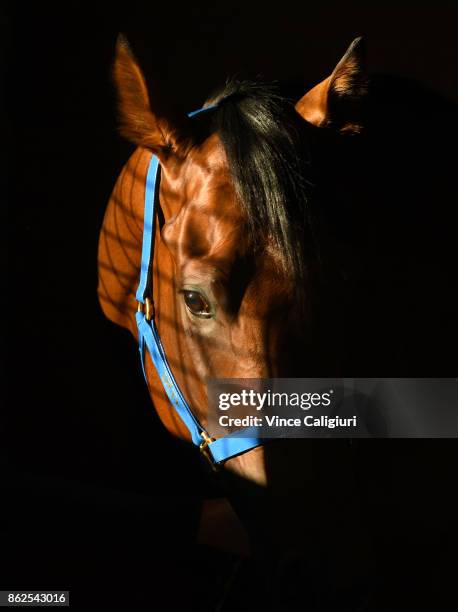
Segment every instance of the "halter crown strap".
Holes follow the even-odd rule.
[[[142,367],[146,382],[145,359],[145,348],[147,349],[170,402],[190,432],[193,443],[199,446],[204,455],[209,459],[212,465],[219,464],[237,455],[241,454],[262,444],[262,440],[256,436],[256,427],[239,430],[217,440],[213,440],[205,429],[199,423],[182,393],[173,375],[162,344],[154,318],[152,275],[152,265],[154,252],[154,227],[160,177],[160,167],[158,159],[153,155],[150,162],[146,180],[143,236],[140,281],[136,294],[136,298],[139,303],[136,319],[138,330],[139,348]],[[215,109],[217,104],[189,113],[190,117]]]

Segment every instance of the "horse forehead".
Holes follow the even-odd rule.
[[[170,235],[174,235],[180,245],[180,253],[187,259],[207,257],[218,260],[220,264],[229,259],[233,258],[236,246],[240,247],[244,227],[241,209],[236,200],[234,189],[226,177],[212,173],[193,190],[188,201],[184,204],[175,222]]]
[[[235,198],[235,191],[225,151],[223,146],[218,136],[214,134],[209,137],[202,143],[193,147],[184,159],[173,161],[163,169],[163,177],[161,181],[161,199],[166,205],[170,203],[174,216],[185,206],[190,204],[204,208],[208,213],[211,208],[216,206],[220,207],[232,204]]]
[[[218,136],[214,134],[208,138],[199,146],[192,149],[187,158],[183,168],[183,178],[186,196],[194,205],[208,209],[214,206],[220,207],[234,204],[235,192],[225,150]]]
[[[179,168],[172,180],[167,176],[167,185],[164,185],[164,196],[171,202],[175,202],[173,213],[163,231],[163,236],[170,249],[177,255],[187,259],[211,254],[218,258],[226,258],[227,252],[233,250],[233,244],[238,240],[243,222],[242,210],[237,200],[236,194],[224,149],[218,137],[214,135],[192,150]]]

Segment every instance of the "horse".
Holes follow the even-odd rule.
[[[427,106],[431,117],[439,106],[435,97],[399,80],[367,77],[364,41],[356,38],[328,76],[294,102],[266,82],[232,80],[205,101],[204,112],[192,118],[178,112],[162,92],[150,92],[140,66],[124,37],[118,38],[113,71],[118,96],[121,134],[138,147],[120,173],[107,207],[99,242],[99,302],[106,317],[138,338],[136,290],[140,273],[146,179],[152,155],[158,158],[161,170],[151,273],[155,321],[170,368],[197,421],[208,428],[208,379],[306,377],[430,375],[450,366],[449,350],[439,347],[455,315],[444,284],[450,276],[449,229],[442,214],[447,198],[445,176],[450,168],[415,143],[435,142],[435,130],[419,129],[418,117]],[[367,587],[375,573],[370,531],[358,488],[359,447],[346,440],[275,440],[228,458],[218,475],[230,504],[222,502],[219,529],[249,536],[252,553],[266,560],[261,580],[279,609],[296,609],[273,584],[299,595],[311,609],[353,609],[367,604]],[[150,358],[144,364],[150,397],[163,424],[172,435],[190,442],[189,431],[172,407]],[[440,200],[433,216],[430,205],[432,196]],[[430,284],[427,296],[424,291],[425,273]],[[424,313],[430,311],[429,325],[424,325]],[[426,346],[436,359],[425,358]],[[443,308],[437,315],[438,295]],[[410,180],[421,175],[423,184]],[[307,588],[297,586],[306,578]]]

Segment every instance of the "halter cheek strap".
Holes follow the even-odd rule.
[[[136,315],[141,363],[146,381],[145,353],[147,349],[171,404],[189,431],[193,442],[201,451],[214,467],[233,457],[248,451],[262,444],[262,440],[257,437],[257,428],[253,427],[240,430],[221,438],[214,440],[197,420],[182,393],[173,375],[162,344],[154,318],[152,267],[154,256],[154,230],[160,178],[160,166],[157,157],[152,156],[149,166],[146,180],[144,221],[140,281],[136,294],[138,309]],[[190,117],[211,110],[216,106],[210,106],[189,114]]]

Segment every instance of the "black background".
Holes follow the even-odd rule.
[[[451,5],[323,3],[275,3],[273,7],[200,2],[185,8],[177,3],[127,2],[121,9],[102,3],[65,2],[53,7],[40,3],[17,7],[7,59],[7,102],[12,136],[9,156],[14,197],[9,214],[9,260],[2,292],[7,309],[4,322],[9,340],[7,358],[7,396],[2,394],[2,416],[6,416],[1,457],[5,518],[1,523],[0,553],[5,564],[0,575],[0,588],[45,589],[71,589],[73,604],[87,610],[90,594],[103,610],[134,597],[133,610],[145,605],[153,609],[161,594],[170,598],[166,609],[212,609],[233,559],[193,545],[201,497],[218,494],[216,486],[208,481],[193,450],[168,437],[157,420],[142,382],[136,348],[128,334],[103,319],[96,297],[96,248],[105,206],[117,176],[133,147],[117,137],[110,69],[117,32],[126,33],[153,87],[161,87],[184,111],[199,107],[211,90],[233,74],[280,79],[309,86],[327,75],[355,36],[364,35],[369,47],[369,70],[415,78],[451,100],[458,100],[456,27],[458,10]],[[448,540],[448,521],[437,527],[438,540]],[[116,590],[109,596],[104,591],[109,585]]]

